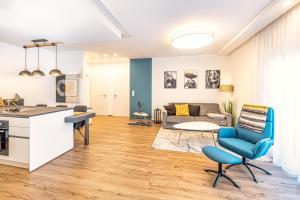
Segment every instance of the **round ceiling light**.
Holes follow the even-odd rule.
[[[191,49],[196,49],[207,46],[208,45],[213,42],[214,38],[213,31],[212,31],[208,29],[202,28],[196,27],[198,28],[186,28],[179,31],[172,35],[172,46],[179,49],[188,49],[193,50]]]

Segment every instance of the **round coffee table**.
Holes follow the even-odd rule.
[[[190,122],[180,123],[173,125],[174,128],[182,130],[180,132],[180,134],[177,142],[179,144],[182,133],[183,130],[192,131],[200,131],[202,134],[202,139],[203,137],[203,132],[210,132],[212,136],[215,145],[216,147],[216,142],[214,136],[214,131],[218,131],[220,128],[220,126],[216,124],[208,122],[198,121],[193,121],[195,122]]]

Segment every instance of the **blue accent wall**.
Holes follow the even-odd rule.
[[[151,119],[152,103],[152,59],[150,58],[146,58],[144,59],[131,59],[130,62],[130,117],[133,118],[133,113],[138,111],[137,110],[137,105],[138,101],[140,101],[142,105],[142,112],[144,112],[149,114],[149,118]],[[132,96],[132,91],[134,91],[134,96]]]

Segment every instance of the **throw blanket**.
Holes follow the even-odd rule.
[[[239,121],[239,126],[243,128],[249,129],[253,131],[261,133],[264,130],[265,126],[268,108],[269,107],[256,105],[251,105],[245,104],[242,109],[241,115]]]

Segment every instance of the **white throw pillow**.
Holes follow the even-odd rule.
[[[226,117],[226,115],[217,113],[207,113],[207,116],[215,119],[225,119]]]

